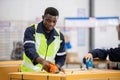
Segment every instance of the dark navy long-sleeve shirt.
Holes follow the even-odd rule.
[[[104,49],[94,49],[88,52],[92,53],[94,59],[95,58],[97,57],[101,59],[106,59],[107,56],[109,56],[109,60],[111,61],[120,62],[120,47],[115,47],[117,48]]]
[[[35,34],[35,30],[34,25],[32,26],[31,26],[27,28],[26,29],[24,33],[24,48],[26,56],[30,58],[29,59],[33,62],[34,65],[38,64],[35,62],[35,59],[39,56],[37,52],[36,51],[35,44],[35,40],[34,36]],[[61,41],[60,48],[57,53],[59,53],[59,55],[56,55],[55,58],[55,64],[58,64],[59,66],[63,66],[66,58],[65,49],[65,43],[63,34],[60,32],[60,39]],[[53,36],[57,35],[57,33],[55,29],[54,29],[48,34],[45,33],[43,29],[43,24],[41,21],[38,25],[37,30],[36,31],[39,33],[43,33],[46,37],[48,46],[54,39],[53,38]]]

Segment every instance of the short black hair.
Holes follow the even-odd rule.
[[[50,7],[46,8],[46,9],[44,13],[44,15],[49,14],[53,16],[59,16],[59,13],[57,9],[53,7]]]

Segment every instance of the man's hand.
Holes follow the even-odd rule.
[[[43,69],[48,72],[50,72],[50,64],[51,64],[55,65],[55,64],[52,63],[52,62],[42,59],[44,58],[38,57],[36,58],[36,62],[41,64],[43,66],[42,70]],[[61,72],[65,73],[64,69],[63,69],[58,65],[56,65],[58,67],[59,71],[63,71]]]
[[[50,72],[50,64],[54,64],[49,61],[45,60],[42,62],[43,69],[48,72]]]
[[[92,53],[89,53],[83,57],[87,60],[89,60],[90,58],[93,59]]]
[[[42,70],[43,69],[48,72],[50,72],[50,64],[49,66],[50,62],[52,64],[51,62],[43,59],[44,58],[38,57],[36,58],[36,62],[42,65],[43,66]]]

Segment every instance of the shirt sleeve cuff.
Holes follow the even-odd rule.
[[[36,58],[40,56],[36,55],[35,55],[32,61],[32,63],[35,65],[39,63],[36,62]]]

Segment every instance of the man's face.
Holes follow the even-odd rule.
[[[49,31],[53,30],[54,26],[56,25],[57,19],[59,17],[55,16],[54,16],[47,14],[48,15],[44,15],[43,18],[43,23],[45,27],[45,29],[47,32],[51,32]]]

